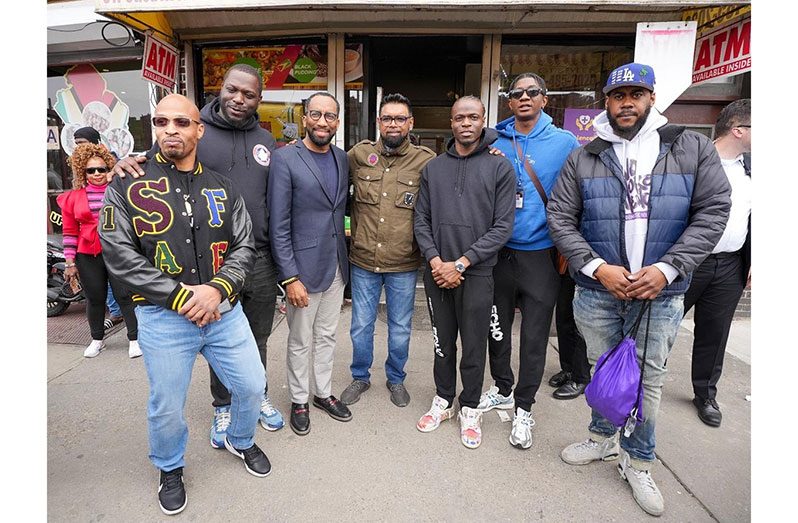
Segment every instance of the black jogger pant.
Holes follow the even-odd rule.
[[[484,379],[486,347],[490,312],[493,293],[493,277],[470,275],[466,272],[464,281],[456,289],[442,289],[436,285],[428,267],[423,276],[430,318],[433,326],[433,337],[435,348],[435,354],[433,372],[437,395],[448,401],[451,407],[455,398],[457,379],[457,351],[456,342],[459,331],[462,345],[462,354],[460,360],[460,372],[463,389],[459,397],[460,407],[477,408]]]
[[[107,270],[101,253],[96,256],[87,254],[77,253],[75,260],[81,284],[83,287],[87,302],[86,312],[91,334],[93,340],[102,340],[104,336],[104,321],[106,305],[107,288],[109,281],[113,294],[121,309],[127,331],[128,340],[137,340],[137,322],[130,294],[115,278],[111,277]]]
[[[519,375],[514,394],[515,406],[530,411],[541,382],[545,366],[546,351],[554,307],[556,303],[561,279],[555,267],[555,248],[532,251],[517,250],[505,247],[500,251],[498,261],[493,271],[495,285],[491,318],[489,344],[490,371],[500,394],[507,396],[512,392],[514,378],[511,366],[511,335],[516,305],[520,309],[522,317],[519,350]]]
[[[590,365],[587,358],[585,341],[579,332],[574,319],[573,308],[573,301],[575,290],[575,283],[568,273],[560,275],[560,290],[558,296],[555,313],[555,320],[557,332],[560,365],[562,371],[571,372],[574,383],[585,384],[590,383]]]
[[[685,314],[694,305],[694,338],[692,358],[692,379],[694,394],[701,399],[715,399],[717,391],[717,384],[721,376],[726,346],[731,324],[737,304],[743,292],[747,275],[743,274],[742,258],[739,252],[711,254],[694,272],[690,286],[685,295],[684,304]]]

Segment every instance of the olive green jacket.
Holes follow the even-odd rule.
[[[370,272],[402,272],[416,270],[421,262],[419,250],[413,236],[413,211],[416,205],[422,170],[427,163],[437,155],[427,147],[412,145],[407,139],[397,150],[390,153],[385,151],[380,140],[375,142],[366,140],[357,144],[348,152],[350,171],[350,181],[354,186],[351,209],[350,262]]]

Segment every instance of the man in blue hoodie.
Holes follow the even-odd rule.
[[[485,411],[495,408],[516,409],[509,440],[516,448],[527,449],[532,445],[531,427],[535,424],[530,410],[542,380],[551,321],[560,286],[560,276],[556,267],[557,252],[549,235],[546,218],[546,201],[561,168],[571,151],[580,147],[573,133],[555,127],[550,116],[543,111],[547,103],[545,80],[535,73],[524,73],[514,79],[508,91],[509,106],[514,115],[495,126],[500,138],[493,144],[513,163],[515,175],[515,219],[511,237],[499,254],[493,273],[495,284],[491,317],[489,343],[490,370],[495,384],[482,394],[478,408]],[[516,306],[522,313],[519,375],[513,399],[514,376],[511,367],[511,332]]]
[[[267,186],[271,156],[277,147],[276,141],[270,132],[260,126],[257,109],[261,99],[262,79],[259,71],[247,64],[234,64],[226,73],[219,96],[202,108],[200,118],[205,127],[205,133],[197,148],[199,160],[212,169],[230,178],[243,198],[252,222],[256,253],[255,265],[248,276],[241,294],[242,306],[256,340],[264,370],[267,364],[267,341],[272,329],[277,289],[277,271],[271,254],[268,229]],[[231,395],[210,366],[211,392],[215,410],[210,435],[211,447],[223,448],[224,437],[230,422]],[[269,397],[267,380],[261,407],[260,423],[266,430],[275,431],[283,427],[284,421],[280,412],[273,406]],[[115,166],[112,174],[124,177],[127,172],[135,177],[145,175],[139,164],[147,160],[142,156],[138,158],[123,158]],[[157,143],[146,156],[153,156],[158,150]]]

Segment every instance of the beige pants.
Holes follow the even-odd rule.
[[[289,329],[287,348],[287,380],[292,403],[308,403],[310,390],[309,377],[309,370],[312,345],[313,371],[316,397],[326,398],[331,395],[331,380],[336,331],[340,315],[345,285],[339,267],[333,281],[326,291],[309,294],[309,305],[299,309],[287,303],[287,318]]]

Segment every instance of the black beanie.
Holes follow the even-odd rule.
[[[98,131],[91,127],[82,127],[74,132],[74,138],[83,138],[94,144],[99,144],[101,139],[100,135]]]

